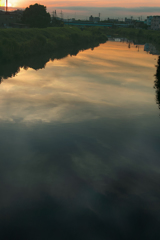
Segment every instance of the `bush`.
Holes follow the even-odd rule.
[[[51,18],[50,14],[46,12],[46,7],[43,5],[37,4],[31,5],[24,10],[22,17],[22,23],[26,24],[33,28],[37,27],[38,28],[44,28],[48,26],[49,26],[50,22],[51,22]]]
[[[0,54],[0,62],[9,61],[13,59],[22,58],[29,56],[46,53],[55,50],[59,48],[63,48],[82,45],[84,44],[88,44],[105,42],[107,39],[105,32],[106,30],[102,28],[87,28],[82,31],[75,27],[70,28],[68,27],[60,28],[62,27],[51,27],[43,29],[36,28],[32,29],[0,29],[0,39],[1,43]]]

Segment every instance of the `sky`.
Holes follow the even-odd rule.
[[[94,52],[90,49],[79,52],[77,56],[69,56],[60,60],[56,59],[47,63],[45,67],[37,71],[28,67],[28,70],[22,69],[12,78],[4,79],[0,87],[0,121],[26,123],[36,123],[37,121],[55,123],[68,123],[81,122],[96,119],[115,119],[123,117],[127,118],[133,116],[145,116],[153,111],[158,115],[158,108],[155,100],[154,77],[156,70],[155,66],[158,57],[147,53],[142,45],[139,48],[139,52],[134,44],[131,44],[129,49],[127,43],[117,42],[107,42],[94,49]]]
[[[102,0],[98,1],[86,0],[88,1],[80,0],[65,0],[59,1],[55,0],[38,0],[40,1],[32,0],[27,1],[25,0],[7,0],[9,1],[9,5],[11,8],[11,6],[15,8],[25,8],[30,5],[33,4],[38,3],[47,6],[47,10],[51,13],[55,10],[56,10],[60,17],[60,13],[62,9],[64,19],[65,18],[71,18],[73,17],[79,19],[88,19],[91,14],[94,16],[98,16],[99,13],[101,13],[101,19],[105,19],[109,17],[112,18],[116,18],[120,17],[120,18],[133,16],[134,18],[141,16],[144,18],[149,15],[159,15],[160,13],[160,4],[159,0],[155,0],[151,1],[147,0],[137,0],[133,1],[123,0]],[[0,0],[1,6],[5,6],[5,0]]]

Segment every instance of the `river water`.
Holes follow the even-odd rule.
[[[158,239],[159,234],[160,206],[160,190],[159,186],[160,178],[160,112],[156,99],[156,93],[154,86],[156,67],[158,56],[146,53],[143,45],[137,46],[120,42],[108,42],[95,48],[79,52],[76,56],[68,56],[64,58],[48,62],[44,68],[37,70],[30,68],[23,68],[14,76],[3,79],[0,85],[0,146],[1,151],[0,164],[1,193],[0,204],[1,239],[42,239],[46,240],[55,239],[95,240],[112,239]]]

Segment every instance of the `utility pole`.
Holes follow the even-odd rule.
[[[6,0],[6,14],[8,11],[8,0]]]
[[[53,18],[54,18],[58,17],[57,16],[56,10],[54,11],[53,12],[53,16],[52,14]]]
[[[63,17],[62,9],[60,15],[61,15],[61,19],[62,21]]]

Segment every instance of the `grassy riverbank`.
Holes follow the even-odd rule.
[[[159,49],[160,47],[160,31],[147,30],[143,29],[125,28],[119,28],[113,29],[115,28],[111,28],[106,30],[107,34],[108,35],[121,37],[125,37],[131,40],[138,40],[140,44],[141,43],[145,43],[148,42],[153,43],[157,45],[159,45]]]
[[[75,27],[50,27],[52,28],[36,29],[0,29],[0,62],[2,63],[8,62],[14,59],[19,59],[29,57],[34,55],[43,54],[49,52],[53,52],[58,49],[66,48],[74,46],[92,43],[103,43],[108,39],[104,33],[104,29],[99,27],[91,28],[84,29],[83,31]]]

